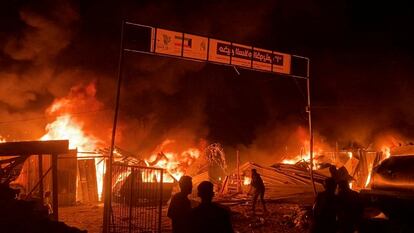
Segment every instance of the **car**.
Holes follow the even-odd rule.
[[[359,191],[363,199],[366,206],[378,208],[382,212],[390,219],[394,219],[400,221],[412,221],[411,219],[414,214],[414,155],[395,155],[384,160],[377,166],[373,169],[371,177],[371,188]]]
[[[371,189],[376,190],[392,191],[401,192],[414,192],[414,155],[401,155],[399,156],[393,156],[381,162],[378,166],[374,168],[372,175],[371,182]]]

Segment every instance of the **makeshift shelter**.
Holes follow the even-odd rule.
[[[33,172],[29,172],[23,175],[22,181],[27,181],[20,184],[26,189],[26,195],[29,196],[35,192],[42,203],[49,202],[50,200],[53,211],[53,215],[55,219],[58,219],[58,200],[59,193],[62,193],[62,186],[58,185],[59,181],[58,170],[58,156],[69,152],[68,147],[70,143],[66,140],[56,140],[54,141],[33,141],[11,142],[0,143],[0,179],[2,183],[7,184],[16,181],[23,171],[25,161],[36,160],[36,164],[32,163],[32,168]]]

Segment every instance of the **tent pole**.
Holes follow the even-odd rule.
[[[314,141],[312,124],[311,109],[311,100],[310,95],[311,97],[310,88],[310,83],[309,66],[310,61],[308,58],[307,69],[307,104],[308,104],[307,108],[308,116],[309,132],[309,136],[310,140],[309,144],[310,162],[310,175],[313,191],[315,197],[317,193],[314,181],[313,172],[313,160],[314,162],[313,153],[313,147]]]

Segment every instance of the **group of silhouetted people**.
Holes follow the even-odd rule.
[[[191,203],[187,196],[192,193],[192,178],[188,176],[183,176],[179,181],[180,191],[172,197],[167,215],[172,221],[172,225],[173,233],[233,233],[233,230],[230,217],[230,210],[212,201],[214,194],[214,187],[212,183],[208,181],[201,182],[197,187],[198,195],[201,199],[201,203],[197,207],[193,208],[191,207]]]
[[[313,213],[314,219],[312,229],[312,233],[353,233],[358,230],[361,222],[363,211],[363,206],[358,193],[349,188],[349,180],[343,179],[336,179],[334,176],[325,180],[325,191],[318,193],[314,206]]]

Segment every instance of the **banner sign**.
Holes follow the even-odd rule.
[[[208,39],[209,38],[188,34],[184,34],[184,47],[183,56],[185,57],[203,60],[207,60]]]
[[[232,60],[231,64],[234,65],[245,67],[252,68],[252,47],[233,43],[232,46]]]
[[[209,48],[209,55],[208,59],[209,61],[221,63],[226,64],[230,64],[231,44],[230,42],[223,41],[212,39],[210,39]]]
[[[253,53],[253,65],[252,63],[253,68],[258,69],[269,71],[272,71],[273,52],[269,50],[260,49],[258,48],[254,48]]]
[[[155,53],[167,54],[170,55],[181,56],[182,46],[183,45],[182,40],[182,33],[167,30],[161,29],[157,29],[156,31],[157,37],[155,43]]]
[[[287,54],[240,44],[190,34],[157,28],[152,28],[151,51],[159,54],[163,54],[199,60],[231,65],[247,68],[285,74],[291,74],[291,55]]]
[[[288,74],[290,74],[291,60],[291,56],[287,54],[275,52],[273,52],[273,59],[272,63],[273,67],[273,72],[283,73]]]

